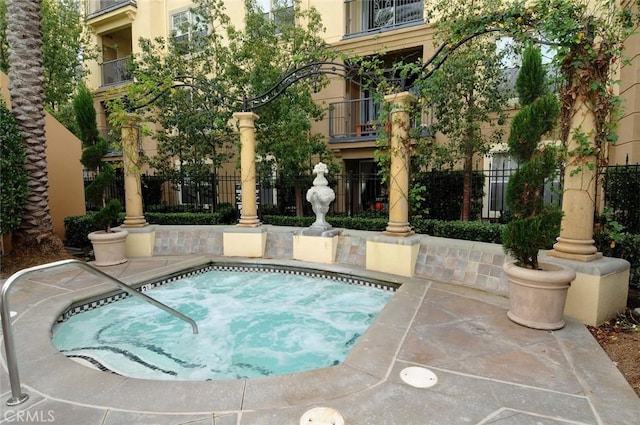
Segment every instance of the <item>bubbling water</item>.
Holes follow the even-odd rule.
[[[358,285],[352,285],[316,276],[263,272],[229,271],[210,271],[150,290],[147,294],[193,318],[198,323],[199,333],[194,335],[187,324],[135,298],[129,298],[75,315],[54,328],[53,344],[68,357],[87,358],[114,372],[130,377],[169,380],[205,380],[236,379],[293,373],[340,364],[394,293],[389,291]]]

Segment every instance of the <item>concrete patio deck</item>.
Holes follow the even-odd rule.
[[[347,425],[499,424],[530,425],[574,424],[631,425],[640,423],[640,400],[583,324],[569,318],[564,329],[552,332],[530,330],[508,321],[506,298],[445,283],[373,272],[341,264],[326,265],[287,260],[240,259],[195,255],[133,259],[124,264],[100,268],[130,285],[213,261],[301,266],[402,283],[400,288],[342,365],[302,373],[245,380],[199,382],[139,380],[102,372],[69,359],[55,350],[50,341],[52,324],[69,304],[112,290],[112,285],[79,269],[67,266],[35,273],[15,284],[10,297],[10,309],[18,312],[13,323],[22,389],[31,396],[25,403],[12,407],[5,405],[10,393],[3,346],[3,366],[0,371],[0,424],[25,423],[52,423],[68,425],[159,424],[273,425],[298,424],[303,413],[315,407],[328,407],[339,411]],[[400,371],[409,366],[424,367],[437,375],[437,383],[429,388],[414,388],[400,379]]]

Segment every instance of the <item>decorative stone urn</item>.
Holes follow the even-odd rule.
[[[334,229],[326,220],[326,215],[329,209],[329,205],[335,198],[335,192],[328,186],[328,182],[324,175],[328,172],[328,168],[325,163],[320,162],[314,166],[313,173],[317,175],[313,182],[313,186],[307,191],[306,200],[311,203],[313,211],[316,215],[316,220],[311,226],[300,231],[293,235],[293,258],[297,260],[326,263],[334,263],[336,257],[338,241],[339,229]]]
[[[328,186],[328,182],[324,174],[329,172],[326,164],[319,162],[314,167],[313,172],[316,176],[313,182],[313,186],[306,192],[306,200],[311,203],[313,211],[316,215],[316,219],[309,229],[310,231],[320,233],[330,230],[332,226],[326,222],[326,215],[329,209],[329,205],[335,198],[335,192]]]
[[[555,264],[539,262],[540,270],[535,270],[517,266],[515,260],[504,264],[503,269],[509,280],[509,290],[510,308],[507,315],[510,320],[521,325],[535,329],[546,330],[556,330],[564,327],[565,323],[563,318],[566,298],[570,284],[576,277],[575,271]]]
[[[89,233],[88,237],[92,243],[96,266],[109,266],[123,263],[127,261],[126,254],[126,241],[128,233],[125,229],[112,229],[110,232],[100,231]]]

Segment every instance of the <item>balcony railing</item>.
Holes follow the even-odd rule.
[[[98,15],[129,5],[136,6],[136,2],[133,0],[85,0],[85,12],[87,18],[92,18]]]
[[[117,84],[132,80],[132,78],[128,68],[130,57],[128,56],[121,58],[104,62],[101,64],[102,72],[102,85],[104,86]]]
[[[329,142],[333,143],[376,140],[381,124],[379,120],[381,104],[371,98],[362,98],[364,99],[350,100],[329,104]],[[432,131],[433,119],[433,111],[432,107],[428,107],[423,110],[421,117],[411,117],[410,128],[418,131],[411,133],[416,137],[433,137]]]
[[[350,1],[345,1],[346,9],[346,21],[345,36],[351,36],[379,32],[398,28],[403,26],[412,25],[423,22],[424,8],[422,0],[352,0]]]
[[[364,99],[351,100],[340,102],[331,103],[329,106],[329,132],[330,142],[336,142],[358,140],[375,140],[377,132],[377,121],[379,114],[380,105],[371,98],[362,98]]]

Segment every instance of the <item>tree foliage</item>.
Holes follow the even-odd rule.
[[[234,113],[244,109],[243,99],[256,97],[270,90],[280,78],[300,65],[328,54],[322,39],[318,34],[324,30],[318,13],[314,9],[302,10],[299,1],[294,2],[292,19],[270,20],[253,0],[246,0],[244,4],[246,11],[244,25],[239,27],[231,23],[222,3],[216,0],[198,0],[190,11],[192,21],[181,31],[191,36],[140,40],[141,54],[135,56],[133,72],[135,82],[127,94],[132,106],[145,114],[145,119],[159,124],[152,134],[158,142],[158,155],[151,160],[151,164],[176,181],[215,172],[221,164],[230,159],[230,147],[238,138],[229,124]],[[322,117],[323,109],[314,103],[311,96],[313,81],[302,80],[280,93],[261,99],[270,101],[255,111],[260,116],[256,122],[257,154],[261,159],[259,165],[274,169],[289,182],[298,181],[294,177],[311,173],[313,157],[327,161],[328,151],[320,136],[311,132],[311,122]],[[283,4],[276,2],[274,12],[282,11]]]
[[[105,195],[108,186],[115,182],[115,171],[111,165],[101,159],[109,152],[109,142],[100,136],[97,127],[96,114],[91,93],[86,86],[82,84],[73,100],[73,105],[83,145],[83,150],[81,160],[86,169],[96,174],[93,180],[85,189],[86,199],[94,205],[99,206],[105,206],[106,202]],[[112,205],[97,218],[103,220],[96,224],[108,231],[111,220],[107,220],[102,217],[108,216],[115,211],[117,216],[119,209]]]
[[[503,87],[504,83],[503,67],[501,63],[502,54],[497,50],[495,37],[486,36],[468,42],[450,55],[442,65],[430,78],[417,82],[421,94],[432,106],[434,123],[431,131],[441,133],[447,137],[445,148],[446,158],[450,163],[462,161],[465,174],[461,218],[466,221],[470,219],[471,185],[471,174],[475,155],[487,153],[492,146],[501,141],[503,134],[502,126],[505,120],[505,111],[509,94]]]
[[[41,10],[42,52],[43,56],[45,104],[49,112],[55,113],[71,101],[77,84],[81,81],[86,71],[83,64],[85,60],[95,57],[95,51],[90,46],[88,34],[82,24],[84,17],[81,12],[79,0],[42,0]],[[0,70],[7,72],[9,65],[6,29],[6,0],[0,0]]]
[[[296,67],[325,57],[328,53],[323,40],[318,34],[324,31],[319,14],[314,9],[302,10],[298,1],[294,3],[293,21],[280,23],[266,18],[253,0],[247,0],[245,4],[247,12],[244,32],[230,31],[228,78],[242,87],[246,87],[254,94],[264,93],[276,84],[281,77]],[[292,183],[300,181],[298,177],[309,174],[313,168],[313,160],[331,163],[330,154],[321,134],[311,132],[311,122],[322,118],[324,110],[312,100],[314,81],[302,80],[289,88],[281,95],[257,111],[261,118],[257,122],[257,153],[263,160],[260,166],[274,169],[283,182]],[[302,214],[302,188],[296,187],[297,213]],[[275,9],[282,6],[276,3]]]
[[[581,141],[580,146],[573,152],[568,152],[579,161],[597,159],[588,166],[603,165],[606,144],[617,140],[616,127],[621,114],[621,103],[613,88],[617,83],[614,70],[623,60],[624,42],[636,31],[640,18],[638,11],[640,0],[621,2],[613,0],[592,1],[588,0],[521,0],[513,1],[497,0],[489,2],[473,2],[473,13],[460,13],[468,2],[461,0],[438,0],[431,3],[427,15],[435,22],[437,27],[444,29],[451,45],[474,35],[488,32],[498,32],[510,35],[520,42],[530,41],[551,46],[555,49],[554,65],[559,71],[562,84],[559,91],[561,106],[561,138],[565,143],[573,131],[575,140]],[[571,121],[577,101],[584,102],[595,115],[595,133],[586,135],[580,128],[571,129]]]
[[[7,28],[7,7],[6,0],[0,0],[0,71],[7,73],[8,69],[9,58],[7,38],[6,34]]]

